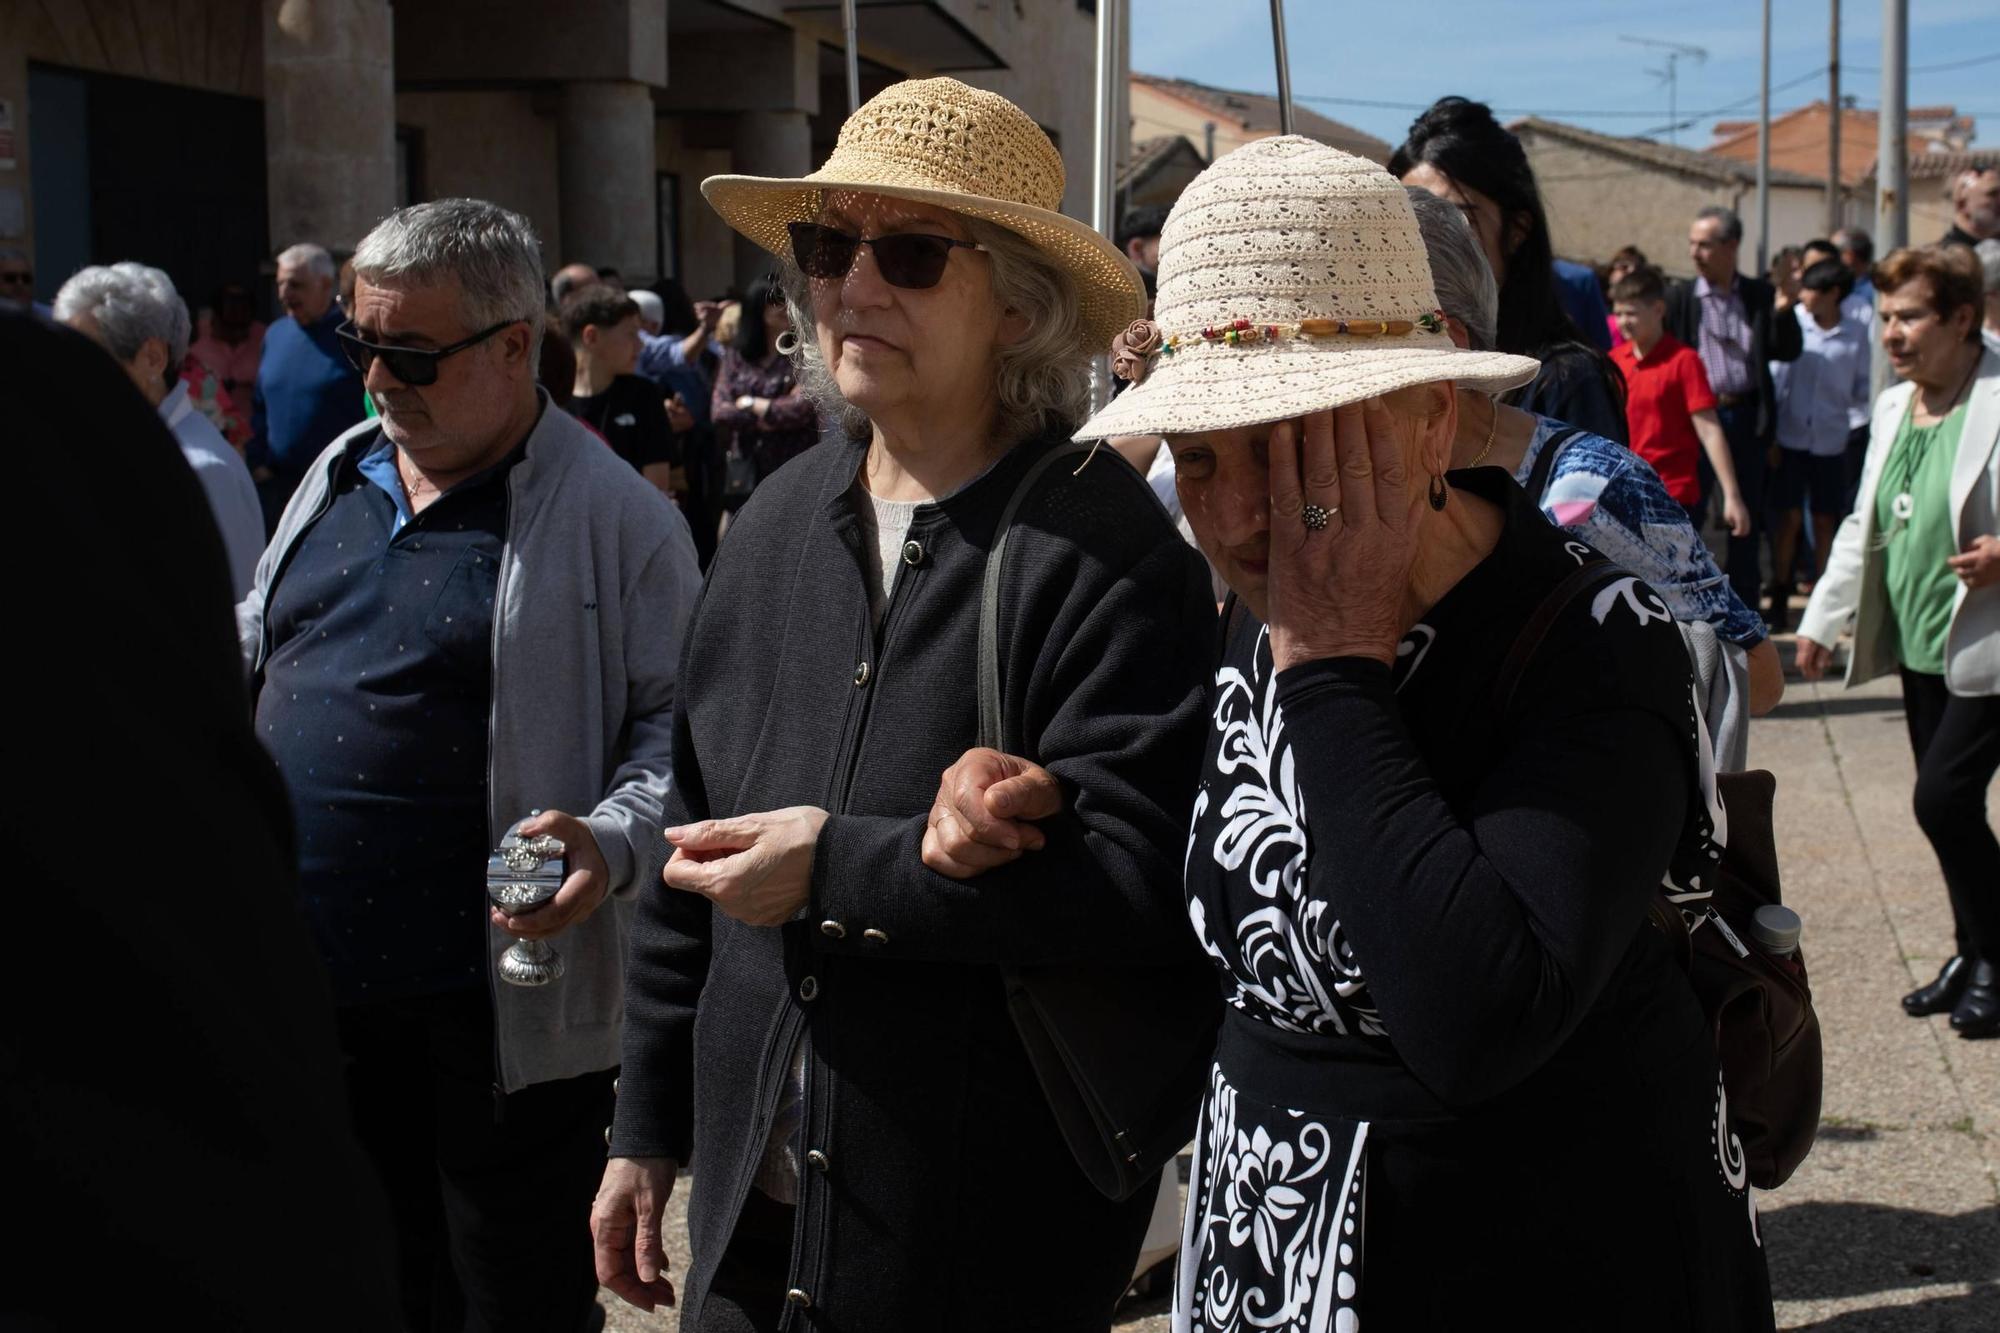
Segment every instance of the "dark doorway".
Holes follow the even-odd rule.
[[[30,118],[39,270],[53,260],[55,286],[79,265],[134,260],[166,270],[195,314],[207,303],[225,280],[249,283],[268,315],[270,283],[261,275],[269,260],[263,106],[258,100],[134,79],[41,66],[32,68]]]

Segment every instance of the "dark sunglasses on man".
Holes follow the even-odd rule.
[[[375,358],[379,356],[396,379],[409,387],[424,387],[435,383],[439,374],[438,364],[444,359],[484,341],[514,324],[526,322],[520,319],[507,319],[463,340],[441,348],[427,349],[371,343],[362,338],[351,321],[343,323],[336,331],[345,355],[358,372],[365,378]]]
[[[922,290],[939,284],[954,248],[984,251],[983,245],[946,236],[920,233],[902,233],[873,237],[856,236],[821,224],[794,221],[788,225],[795,264],[811,279],[836,280],[846,277],[863,245],[873,250],[877,269],[885,282],[898,288]]]

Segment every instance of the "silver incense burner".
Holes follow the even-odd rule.
[[[522,839],[520,830],[526,818],[511,826],[487,861],[487,889],[490,902],[512,917],[535,911],[556,895],[567,876],[565,843],[549,834]],[[519,939],[500,955],[497,966],[502,979],[517,986],[542,986],[562,977],[565,964],[548,941]]]

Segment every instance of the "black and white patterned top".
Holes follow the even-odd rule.
[[[1198,1138],[1175,1316],[1180,1331],[1295,1330],[1474,1326],[1533,1263],[1496,1236],[1554,1247],[1589,1275],[1536,1298],[1549,1315],[1613,1282],[1653,1286],[1659,1273],[1712,1276],[1662,1309],[1698,1311],[1661,1327],[1770,1328],[1768,1288],[1740,1157],[1719,1098],[1715,1059],[1690,990],[1644,917],[1656,894],[1698,903],[1719,824],[1682,640],[1657,594],[1614,566],[1559,617],[1523,674],[1510,716],[1497,717],[1492,686],[1522,626],[1557,582],[1596,553],[1549,525],[1500,471],[1453,473],[1452,485],[1502,504],[1509,522],[1496,550],[1431,609],[1403,641],[1394,668],[1356,658],[1316,662],[1275,675],[1266,630],[1246,615],[1229,632],[1186,862],[1190,918],[1221,979],[1229,1010]]]

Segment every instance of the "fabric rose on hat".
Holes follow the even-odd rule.
[[[1112,370],[1116,377],[1136,385],[1143,382],[1150,369],[1150,358],[1161,350],[1163,337],[1157,324],[1150,320],[1139,320],[1132,323],[1122,332],[1114,337],[1112,344]]]

